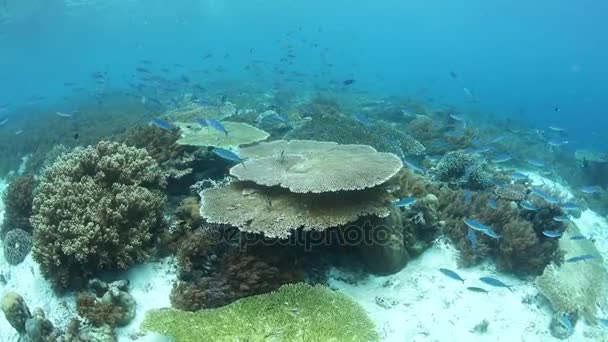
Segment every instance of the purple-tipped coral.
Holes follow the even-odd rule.
[[[31,219],[34,229],[33,257],[40,264],[43,275],[60,289],[83,285],[85,280],[102,270],[126,269],[135,263],[144,261],[148,258],[160,232],[165,226],[163,214],[166,199],[158,190],[161,179],[156,162],[143,150],[116,143],[100,142],[97,146],[78,149],[61,157],[43,173],[34,200],[34,214]]]

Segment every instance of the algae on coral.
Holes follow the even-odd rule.
[[[203,310],[196,312],[186,312],[170,309],[153,310],[148,312],[141,327],[142,331],[153,332],[169,336],[177,342],[206,341],[237,341],[241,340],[254,341],[359,341],[366,342],[379,340],[379,336],[375,330],[374,325],[361,306],[347,296],[320,285],[312,286],[300,283],[287,285],[272,293],[245,298],[222,308]]]

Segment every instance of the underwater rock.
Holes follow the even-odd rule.
[[[263,233],[266,237],[275,238],[287,238],[293,230],[298,229],[322,231],[329,228],[347,224],[355,221],[360,217],[370,215],[382,217],[388,215],[389,211],[388,207],[391,197],[382,186],[365,190],[315,194],[295,194],[280,188],[266,188],[247,183],[233,182],[227,185],[206,189],[201,192],[201,214],[209,223],[222,224],[228,224],[238,228],[242,231],[254,233]]]
[[[1,308],[7,321],[9,322],[11,326],[17,330],[21,334],[26,333],[26,321],[32,317],[29,309],[22,296],[15,292],[6,292],[2,298],[1,304]]]
[[[95,326],[98,327],[105,325],[116,327],[125,326],[131,322],[135,316],[136,312],[136,303],[134,297],[128,293],[128,282],[125,280],[120,280],[110,283],[106,283],[98,279],[91,279],[88,284],[88,290],[84,292],[79,293],[77,304],[79,315],[85,318]]]
[[[240,146],[246,145],[265,140],[269,137],[268,133],[255,127],[245,123],[224,121],[223,124],[228,134],[219,131],[208,127],[203,127],[197,123],[191,123],[177,122],[176,125],[181,129],[181,136],[177,143],[181,145],[189,146],[204,147],[212,146],[226,148],[236,148]]]
[[[26,334],[31,342],[45,342],[53,340],[49,337],[54,334],[55,330],[52,323],[47,319],[46,319],[44,311],[40,308],[34,309],[32,317],[28,319],[25,324]]]
[[[289,341],[301,339],[303,335],[310,341],[378,341],[379,337],[372,322],[362,307],[349,297],[321,285],[313,286],[300,283],[283,286],[275,292],[246,298],[218,309],[187,312],[170,309],[154,310],[147,312],[141,330],[170,336],[176,342],[206,341],[223,340],[229,341],[244,340],[266,340]]]
[[[29,221],[32,214],[33,192],[35,185],[35,177],[31,175],[17,176],[9,185],[6,191],[3,195],[3,202],[5,206],[4,219],[0,228],[0,239],[4,240],[8,232],[13,229],[19,229],[31,233],[32,228]]]
[[[13,265],[17,265],[21,263],[26,257],[29,253],[32,247],[32,238],[31,234],[23,230],[19,229],[13,229],[8,232],[4,239],[3,246],[3,251],[5,259],[9,264]]]
[[[123,270],[138,262],[144,261],[149,257],[160,233],[165,226],[164,216],[165,198],[160,190],[162,179],[157,164],[146,151],[111,142],[101,142],[94,147],[80,148],[62,157],[43,172],[34,200],[34,214],[31,219],[34,229],[33,257],[40,265],[42,274],[59,289],[83,286],[89,277],[102,270]]]
[[[401,160],[393,154],[377,152],[374,148],[364,145],[344,145],[328,142],[297,140],[287,141],[280,140],[267,143],[262,143],[254,146],[242,148],[240,152],[241,157],[248,158],[246,162],[232,167],[229,173],[242,181],[251,181],[259,185],[272,186],[280,186],[296,193],[315,193],[360,190],[373,187],[385,183],[395,175],[403,166]]]

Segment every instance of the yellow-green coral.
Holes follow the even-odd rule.
[[[156,162],[143,150],[116,143],[100,142],[97,146],[78,149],[61,157],[43,173],[35,193],[32,220],[34,231],[33,257],[40,264],[43,275],[59,288],[80,284],[97,271],[127,268],[135,263],[146,260],[164,223],[163,216],[165,197],[157,188],[161,182],[160,175]]]
[[[268,237],[287,238],[293,229],[302,228],[306,230],[322,230],[352,222],[365,215],[387,216],[389,212],[389,205],[390,195],[382,188],[374,188],[360,191],[314,194],[296,194],[280,188],[267,188],[241,182],[234,182],[229,185],[206,189],[201,193],[202,202],[201,214],[208,222],[234,225],[243,231],[261,233]]]
[[[394,154],[377,152],[373,147],[365,145],[342,145],[337,143],[299,140],[286,141],[280,140],[242,148],[240,152],[241,157],[249,158],[246,162],[233,167],[229,172],[242,181],[251,181],[261,185],[272,186],[280,186],[296,193],[316,193],[359,190],[373,187],[385,183],[396,174],[402,167],[402,161]]]
[[[197,123],[191,123],[177,122],[176,125],[181,129],[181,136],[177,143],[181,145],[196,146],[211,146],[227,148],[240,146],[250,144],[264,140],[269,137],[268,133],[264,131],[245,123],[223,121],[223,124],[228,134],[219,131],[209,127],[203,127]]]
[[[196,312],[186,312],[170,309],[165,309],[149,311],[141,327],[142,331],[153,332],[171,337],[176,342],[209,341],[334,341],[339,342],[356,341],[367,342],[379,340],[379,336],[375,330],[374,324],[366,314],[363,308],[346,295],[335,292],[324,286],[312,286],[301,283],[286,285],[273,293],[245,298],[222,308],[203,310]]]

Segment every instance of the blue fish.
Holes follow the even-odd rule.
[[[532,165],[537,167],[542,168],[546,167],[546,163],[542,161],[535,159],[526,159],[526,162]]]
[[[465,192],[465,196],[464,201],[465,199],[465,204],[468,205],[471,203],[472,198],[472,194],[470,190],[466,189]]]
[[[511,177],[515,180],[527,180],[529,177],[526,175],[522,173],[518,172],[513,172],[511,175]]]
[[[495,163],[504,163],[511,160],[512,158],[510,154],[504,153],[502,154],[496,155],[492,161]]]
[[[520,202],[520,206],[526,210],[535,211],[539,210],[539,208],[538,207],[534,205],[530,202],[526,200],[524,200]]]
[[[477,249],[478,244],[476,235],[474,230],[470,228],[467,228],[467,238],[470,243],[473,250],[476,251]]]
[[[585,261],[597,259],[597,257],[589,254],[583,254],[585,255],[581,255],[570,258],[565,260],[566,262],[573,263],[583,261]]]
[[[532,189],[531,193],[536,195],[540,197],[546,201],[547,202],[553,204],[559,204],[560,202],[560,200],[558,198],[551,196],[540,189],[536,188],[532,188]]]
[[[427,172],[427,170],[421,165],[414,161],[405,159],[404,158],[403,162],[406,166],[416,172],[423,173],[423,174]]]
[[[492,150],[493,149],[489,146],[482,146],[478,147],[465,149],[465,152],[473,154],[481,154],[486,153]]]
[[[490,226],[483,224],[480,222],[474,219],[470,218],[464,218],[464,223],[470,228],[477,231],[484,232],[490,230],[494,230]]]
[[[392,204],[393,206],[398,208],[407,207],[415,203],[417,199],[415,198],[417,197],[406,197],[392,202]]]
[[[195,122],[198,124],[203,127],[208,127],[208,125],[206,119],[201,119],[197,118],[196,117]]]
[[[586,240],[587,238],[585,236],[581,235],[576,235],[571,237],[570,236],[570,240]]]
[[[359,113],[357,113],[353,115],[353,118],[360,123],[367,127],[369,127],[371,126],[371,122],[369,118],[363,114]]]
[[[205,119],[208,126],[213,128],[220,132],[224,133],[227,137],[228,133],[223,124],[217,120],[212,118],[207,118]]]
[[[444,268],[440,268],[439,270],[445,275],[455,280],[456,280],[460,281],[464,283],[465,280],[459,275],[455,272],[451,270]]]
[[[571,202],[567,202],[563,204],[562,204],[561,208],[566,211],[573,211],[582,210],[582,207],[579,205],[575,203]]]
[[[500,235],[490,227],[487,227],[489,228],[481,232],[488,236],[494,239],[500,239],[501,237],[501,235]]]
[[[500,142],[506,138],[506,136],[504,135],[500,135],[494,138],[490,141],[492,144],[496,144],[496,143]]]
[[[569,143],[568,140],[558,139],[549,139],[547,143],[551,146],[556,147],[560,147],[568,144]]]
[[[570,218],[568,216],[564,215],[559,215],[561,216],[557,216],[553,217],[553,220],[557,222],[565,222],[570,221]]]
[[[602,188],[600,186],[594,185],[592,186],[586,186],[581,188],[581,191],[586,194],[594,194],[602,192]]]
[[[474,292],[481,293],[487,293],[485,294],[489,293],[488,291],[482,288],[478,287],[467,287],[467,290]]]
[[[167,121],[164,120],[159,118],[155,118],[150,122],[154,125],[162,129],[168,130],[172,130],[176,128],[177,127]]]
[[[488,201],[488,205],[493,209],[497,209],[498,208],[497,201],[494,199],[490,198]]]
[[[599,323],[605,327],[606,328],[608,328],[608,319],[606,319],[598,318]]]
[[[244,161],[247,159],[239,156],[235,153],[229,150],[223,148],[217,147],[212,147],[212,152],[223,159],[240,163],[245,167]]]
[[[572,323],[568,317],[565,314],[558,316],[558,321],[565,327],[568,332],[568,333],[572,332],[574,328]]]
[[[556,230],[545,230],[541,233],[544,235],[551,238],[557,238],[561,236],[562,234],[560,231]]]
[[[507,288],[512,292],[513,292],[511,288],[514,285],[507,285],[501,281],[497,279],[490,277],[480,277],[479,280],[491,286],[498,287],[503,287]]]

